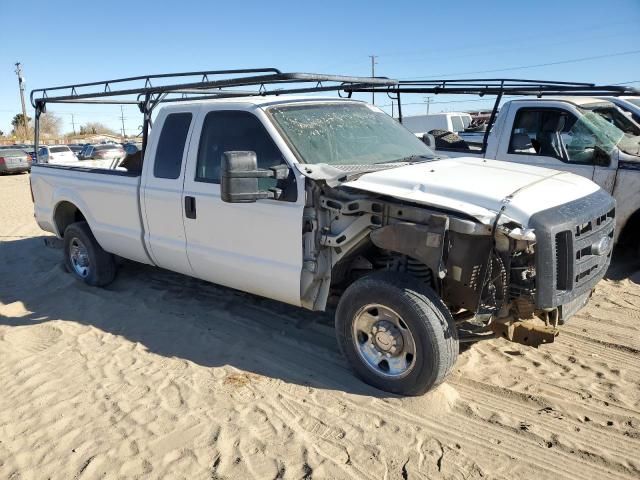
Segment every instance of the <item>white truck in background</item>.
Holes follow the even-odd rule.
[[[606,96],[598,98],[608,101],[614,104],[619,108],[636,123],[640,124],[640,96],[621,96],[617,97],[609,96]]]
[[[424,133],[434,130],[441,130],[450,131],[459,134],[464,132],[472,123],[472,118],[470,114],[462,112],[441,112],[443,113],[409,116],[404,116],[402,122],[405,127],[415,134]]]
[[[260,93],[251,97],[181,101],[162,107],[153,124],[141,163],[110,170],[39,164],[33,166],[31,182],[37,224],[64,240],[64,261],[70,273],[88,285],[103,286],[115,280],[118,256],[156,266],[312,310],[325,310],[330,293],[340,298],[335,315],[337,343],[357,374],[365,381],[388,392],[411,395],[423,393],[443,381],[455,365],[459,346],[458,323],[473,317],[483,331],[535,347],[553,341],[560,325],[582,308],[610,263],[616,211],[614,198],[590,180],[569,173],[499,161],[464,158],[442,160],[410,132],[374,106],[356,100],[264,94],[264,82],[274,79],[280,88],[290,78],[319,82],[317,74],[277,74],[255,80],[239,78],[238,85],[260,84]],[[36,115],[57,98],[51,93],[35,100]],[[148,97],[163,90],[145,88],[139,94]],[[202,80],[207,92],[222,84]],[[233,95],[223,90],[208,95]],[[150,117],[146,102],[141,108]]]
[[[640,126],[630,119],[611,103],[602,99],[584,96],[568,97],[553,98],[524,98],[507,101],[501,108],[487,138],[486,149],[482,148],[482,142],[473,143],[453,134],[436,137],[427,133],[421,136],[424,142],[438,153],[451,157],[478,157],[518,163],[574,173],[594,181],[604,190],[612,194],[617,201],[616,216],[617,220],[616,241],[620,240],[636,249],[640,257]]]

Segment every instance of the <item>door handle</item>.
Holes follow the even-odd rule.
[[[185,196],[185,216],[190,219],[195,219],[196,217],[196,201],[195,197],[189,196]]]

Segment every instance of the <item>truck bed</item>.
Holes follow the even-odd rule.
[[[105,251],[118,253],[122,257],[148,264],[152,263],[144,247],[144,231],[141,219],[140,186],[141,177],[136,173],[124,171],[60,165],[32,165],[31,183],[34,199],[36,220],[43,230],[62,236],[60,225],[64,225],[65,202],[69,202],[79,208],[82,215],[88,223],[96,239]]]

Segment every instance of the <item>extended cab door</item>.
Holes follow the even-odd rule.
[[[184,110],[177,109],[161,110],[155,123],[160,129],[159,135],[151,135],[152,139],[145,155],[141,201],[143,205],[145,233],[145,242],[153,260],[158,266],[189,275],[193,274],[186,252],[186,241],[183,218],[182,195],[188,145],[194,122],[194,113],[185,106]]]
[[[296,305],[300,305],[300,278],[302,266],[302,217],[304,205],[304,189],[292,170],[289,179],[279,182],[278,186],[285,192],[280,200],[259,200],[254,203],[224,203],[220,196],[220,170],[222,154],[226,151],[255,151],[260,169],[294,161],[293,156],[266,117],[262,110],[249,104],[223,105],[202,105],[189,154],[187,175],[185,179],[183,199],[188,256],[195,276],[212,282]],[[273,179],[261,179],[261,189],[276,185]]]
[[[502,134],[497,159],[506,160],[565,171],[571,172],[593,180],[595,166],[593,152],[586,151],[579,138],[575,138],[575,128],[578,118],[576,114],[560,108],[539,106],[531,104],[532,106],[512,104],[505,123],[505,128],[511,128]]]

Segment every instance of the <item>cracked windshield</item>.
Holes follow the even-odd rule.
[[[389,116],[376,108],[364,104],[356,103],[328,104],[324,103],[271,107],[269,112],[305,163],[325,163],[333,165],[370,165],[406,161],[422,161],[435,158],[435,154],[414,135]]]

